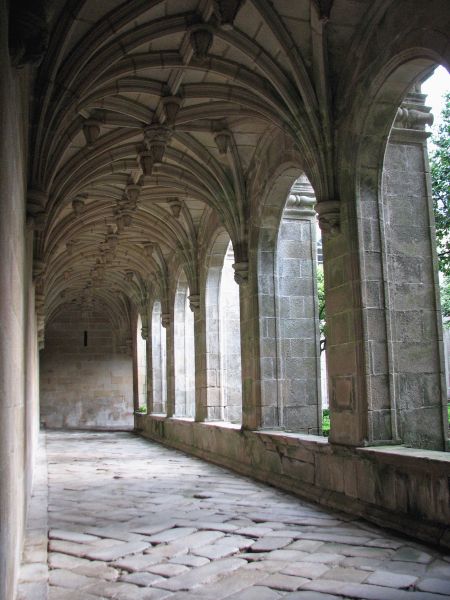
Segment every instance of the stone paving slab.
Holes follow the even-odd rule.
[[[332,600],[443,600],[450,597],[450,557],[435,549],[395,535],[348,515],[327,511],[283,492],[127,433],[54,432],[44,434],[48,461],[41,456],[39,465],[44,478],[34,495],[36,506],[32,509],[17,600]]]

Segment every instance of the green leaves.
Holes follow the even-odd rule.
[[[435,148],[430,155],[430,160],[432,184],[433,206],[435,215],[437,247],[440,271],[446,276],[450,276],[450,91],[445,95],[445,106],[442,115],[442,122],[439,127],[437,133],[433,137],[433,141]]]

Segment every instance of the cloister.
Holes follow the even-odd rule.
[[[444,553],[450,548],[450,454],[438,273],[427,144],[432,116],[420,87],[439,64],[450,69],[450,4],[445,0],[111,0],[0,0],[0,109],[1,121],[0,152],[0,600],[15,600],[40,430],[128,431],[273,486],[319,506],[407,535]],[[320,319],[317,270],[323,268],[326,329]],[[329,401],[330,436],[322,435],[322,408]]]

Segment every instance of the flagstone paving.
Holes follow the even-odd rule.
[[[128,433],[45,432],[37,470],[17,600],[221,600],[333,600],[337,599],[402,600],[442,600],[450,597],[450,556],[347,515],[324,510],[290,495],[208,463]]]

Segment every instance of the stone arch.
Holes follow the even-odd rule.
[[[354,188],[355,205],[344,201],[341,210],[341,230],[348,234],[356,226],[360,245],[357,267],[353,274],[361,280],[358,302],[362,308],[358,328],[362,343],[355,356],[357,367],[366,377],[358,376],[351,383],[353,400],[350,404],[338,400],[332,407],[332,429],[342,433],[353,418],[360,437],[371,443],[405,443],[412,446],[442,450],[448,435],[443,359],[441,354],[442,326],[439,318],[438,279],[427,160],[425,124],[429,116],[418,88],[412,88],[438,64],[446,61],[434,49],[418,46],[402,49],[385,64],[374,79],[359,121],[358,146],[351,154],[358,157],[355,166],[355,179],[347,181],[348,189]],[[344,308],[330,318],[330,334],[334,340],[340,322],[356,317]],[[333,346],[332,355],[342,353],[343,347],[339,342]],[[330,265],[328,280],[337,268]],[[334,391],[340,375],[331,383]]]
[[[302,227],[305,226],[311,233],[311,225],[315,218],[313,210],[314,197],[308,181],[298,164],[288,162],[276,169],[264,191],[258,222],[253,231],[254,241],[252,245],[256,250],[252,258],[252,263],[257,274],[253,283],[258,306],[258,355],[261,390],[261,424],[266,427],[278,427],[308,433],[319,433],[321,429],[320,377],[320,359],[315,272],[315,256],[309,256],[310,274],[307,281],[300,278],[300,270],[302,247]],[[307,185],[313,200],[308,205],[307,209],[296,206],[292,193],[294,182],[303,180]],[[310,318],[314,334],[314,352],[305,351],[306,323]],[[311,377],[304,379],[307,361],[311,362]],[[306,292],[309,296],[308,319],[304,318]],[[297,276],[287,275],[288,263],[295,269]],[[309,236],[308,243],[315,253],[315,229],[314,240]]]
[[[233,248],[228,232],[221,227],[215,234],[207,252],[208,262],[206,266],[205,299],[206,353],[207,418],[211,420],[221,420],[240,422],[242,405],[239,305],[239,289],[235,281],[232,266],[235,262]]]

